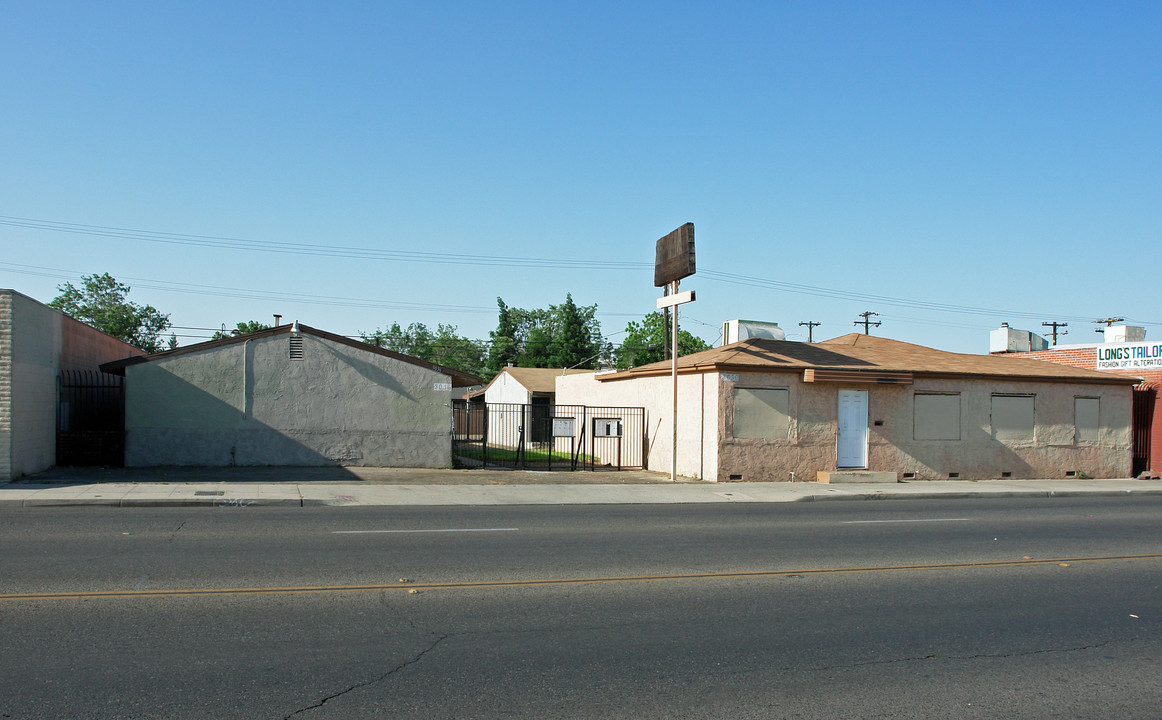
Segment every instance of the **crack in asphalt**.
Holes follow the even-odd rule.
[[[172,543],[176,537],[176,536],[188,521],[189,520],[184,520],[173,532],[167,541]]]
[[[355,684],[341,691],[325,697],[317,703],[297,710],[285,716],[282,720],[287,720],[302,713],[321,707],[329,701],[359,689],[382,682],[390,676],[403,669],[418,662],[437,647],[441,643],[451,635],[441,635],[430,646],[418,653],[415,657],[400,664],[389,670],[378,677]]]
[[[1126,641],[1108,641],[1101,643],[1073,647],[1041,649],[1018,652],[1000,653],[983,653],[972,655],[955,655],[941,656],[933,654],[885,660],[876,660],[839,665],[831,665],[813,668],[805,670],[813,672],[849,669],[853,668],[904,663],[922,660],[946,660],[969,661],[981,659],[1000,659],[1026,657],[1044,654],[1059,653],[1067,653],[1099,649]],[[802,671],[805,669],[783,668],[787,670]]]

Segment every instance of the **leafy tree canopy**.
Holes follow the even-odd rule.
[[[565,302],[545,309],[526,310],[507,306],[501,298],[497,299],[499,311],[497,329],[490,333],[490,343],[487,367],[493,374],[509,364],[522,367],[594,368],[600,356],[608,353],[607,344],[603,341],[599,322],[595,319],[597,305],[579,307],[568,293]]]
[[[57,287],[62,294],[53,299],[49,305],[82,322],[148,352],[157,352],[163,349],[161,334],[171,327],[169,316],[148,305],[142,307],[126,299],[131,287],[117,281],[107,273],[98,275],[81,276],[81,288],[75,287],[71,282]]]
[[[422,323],[411,323],[406,329],[394,322],[389,328],[378,330],[369,334],[361,332],[361,339],[368,343],[446,367],[481,376],[486,375],[485,350],[476,342],[460,335],[456,326],[439,324],[434,332]]]
[[[665,359],[665,344],[667,335],[664,326],[664,316],[662,312],[656,311],[646,315],[641,323],[632,321],[627,325],[623,342],[617,352],[617,368],[622,369],[631,368]],[[709,349],[709,345],[699,337],[679,328],[678,339],[678,355],[682,356]]]
[[[269,329],[273,326],[258,321],[250,320],[252,321],[239,322],[233,330],[227,331],[216,331],[210,339],[215,340]]]

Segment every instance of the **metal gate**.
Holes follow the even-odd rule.
[[[62,370],[58,377],[57,452],[57,466],[122,466],[124,462],[124,394],[123,377],[95,371]]]
[[[453,407],[453,454],[456,465],[471,467],[537,469],[550,470],[601,470],[644,469],[647,444],[645,437],[645,409],[640,407],[600,407],[533,404],[463,403]]]
[[[1132,420],[1132,453],[1133,457],[1132,472],[1134,478],[1150,468],[1150,457],[1151,429],[1157,397],[1157,389],[1152,388],[1135,389],[1133,393]]]

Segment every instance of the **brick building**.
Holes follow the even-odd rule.
[[[1155,475],[1162,474],[1162,383],[1162,341],[1146,342],[1144,329],[1122,326],[1107,327],[1102,342],[1053,346],[1049,349],[1019,353],[1022,358],[1035,359],[1064,365],[1141,378],[1142,382],[1134,388],[1132,413],[1133,475],[1148,471]]]
[[[0,483],[45,470],[58,462],[60,431],[57,420],[66,417],[61,403],[59,378],[62,372],[76,371],[96,374],[100,363],[143,353],[142,351],[99,331],[33,299],[11,289],[0,289]]]

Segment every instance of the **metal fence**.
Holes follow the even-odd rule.
[[[644,469],[647,443],[645,436],[645,409],[640,407],[599,407],[541,404],[460,403],[453,407],[453,452],[455,460],[460,466],[560,470]]]
[[[122,377],[95,371],[66,370],[59,373],[58,380],[57,447],[57,466],[121,466],[124,462],[124,390]]]
[[[1135,477],[1144,471],[1150,468],[1151,431],[1153,423],[1153,416],[1156,405],[1157,393],[1156,388],[1134,389],[1132,404],[1132,472]]]

